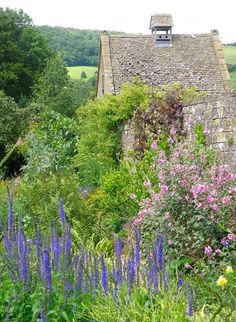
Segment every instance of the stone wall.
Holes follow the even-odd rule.
[[[209,132],[207,136],[207,144],[216,149],[219,158],[222,164],[228,164],[231,170],[236,172],[236,92],[232,92],[232,93],[222,96],[207,97],[198,101],[196,101],[184,106],[182,111],[183,121],[183,125],[189,136],[191,137],[193,133],[189,128],[188,121],[191,117],[193,124],[197,124],[201,123]],[[140,150],[141,152],[145,140],[148,135],[145,135],[146,129],[145,121],[141,126],[140,121],[140,114],[139,117],[139,123],[137,121],[136,113],[133,118],[126,124],[123,135],[123,153],[125,158],[130,158],[130,152]],[[158,122],[156,122],[154,117],[153,122],[154,126],[156,123],[156,129],[153,129],[152,133],[158,133]],[[146,120],[149,113],[148,109],[145,114],[141,119]],[[141,144],[142,141],[143,143],[140,149],[139,148]]]
[[[204,100],[194,102],[188,105],[183,108],[184,120],[184,125],[186,130],[188,131],[188,121],[190,117],[195,124],[200,123],[210,132],[207,136],[207,143],[211,146],[216,149],[218,156],[220,159],[222,164],[227,164],[230,166],[231,170],[236,171],[236,91],[224,96],[212,98],[207,98]],[[191,132],[188,133],[191,135]]]

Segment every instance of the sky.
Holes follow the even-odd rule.
[[[174,24],[173,33],[206,33],[213,29],[218,29],[220,33],[220,38],[223,43],[236,42],[236,0],[144,0],[68,0],[0,0],[0,7],[8,7],[12,9],[21,9],[31,17],[35,25],[44,25],[68,27],[83,29],[90,29],[119,31],[123,31],[129,33],[138,33],[149,34],[149,24],[151,14],[162,13],[171,13],[172,15]]]

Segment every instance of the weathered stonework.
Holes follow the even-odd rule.
[[[205,99],[191,103],[183,108],[184,122],[184,126],[189,135],[192,136],[192,132],[188,130],[188,121],[190,117],[196,125],[196,123],[200,123],[210,132],[207,136],[207,141],[208,145],[213,147],[217,151],[217,155],[221,163],[229,165],[229,166],[232,171],[236,171],[236,92],[233,92],[227,95],[219,97]]]
[[[173,34],[168,32],[173,25],[171,15],[156,15],[151,21],[152,35],[136,35],[112,36],[105,32],[101,33],[99,70],[98,74],[97,97],[101,98],[105,93],[118,94],[124,81],[131,83],[135,76],[139,76],[144,84],[150,85],[153,89],[178,82],[187,87],[194,85],[198,91],[207,91],[207,97],[198,102],[194,102],[184,107],[182,117],[184,118],[183,124],[187,130],[186,120],[191,117],[195,123],[201,123],[209,130],[208,143],[217,150],[222,163],[230,165],[231,169],[236,170],[236,96],[233,92],[227,67],[224,57],[223,49],[217,30],[213,30],[209,33],[201,34]],[[144,124],[137,124],[136,114],[126,125],[123,136],[124,156],[128,158],[130,151],[137,150],[142,151],[145,139],[147,135]],[[171,43],[169,47],[155,46],[155,38],[162,37],[166,38],[171,37]],[[143,117],[144,123],[149,118],[152,132],[155,125],[155,115],[146,113]],[[160,26],[165,35],[160,35],[156,32]]]

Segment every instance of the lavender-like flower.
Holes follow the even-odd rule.
[[[141,230],[139,229],[138,228],[135,232],[136,239],[135,244],[134,257],[135,261],[135,265],[137,269],[139,268],[140,260],[140,250],[141,234]]]
[[[101,284],[105,294],[107,294],[108,288],[108,280],[107,271],[104,259],[104,254],[102,254],[100,259],[101,261]]]
[[[65,245],[66,264],[66,269],[68,270],[71,265],[71,252],[72,246],[71,235],[71,231],[69,226],[67,227],[66,228]]]
[[[124,246],[124,242],[123,240],[119,238],[119,239],[115,241],[115,255],[117,259],[120,259],[121,257]]]
[[[133,262],[131,258],[128,259],[127,268],[127,283],[129,295],[131,295],[131,289],[133,284],[135,280],[135,270]]]
[[[93,263],[94,261],[93,274],[93,293],[96,294],[98,289],[99,281],[99,273],[98,264],[98,260],[96,256],[94,256],[94,260]]]
[[[187,312],[188,316],[193,316],[194,312],[193,303],[193,292],[191,287],[188,283],[187,287],[188,291],[188,307]]]
[[[9,208],[8,211],[8,231],[11,242],[12,241],[14,240],[14,222],[13,205],[13,195],[8,191]]]
[[[36,226],[35,230],[36,236],[35,241],[36,257],[36,258],[38,261],[39,263],[41,260],[41,249],[42,245],[41,238],[41,233],[37,228]]]
[[[3,239],[5,248],[7,255],[8,260],[10,260],[12,256],[12,250],[11,243],[9,239],[7,231],[6,232],[5,230]]]
[[[50,290],[52,289],[51,276],[51,271],[50,256],[49,252],[47,248],[45,248],[43,252],[42,265],[42,278],[47,288]]]
[[[63,227],[65,227],[66,223],[66,219],[64,205],[63,201],[60,199],[59,200],[59,209],[60,221]]]
[[[164,240],[163,235],[161,235],[158,241],[156,249],[156,259],[157,267],[161,269],[161,270],[164,269],[164,263],[165,259],[164,259],[163,242]]]

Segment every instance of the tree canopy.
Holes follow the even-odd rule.
[[[32,92],[32,86],[38,79],[46,64],[46,62],[52,51],[47,42],[40,32],[34,27],[31,18],[21,10],[18,11],[7,8],[0,8],[0,89],[2,90],[9,96],[13,97],[17,102],[21,103],[28,99]]]

